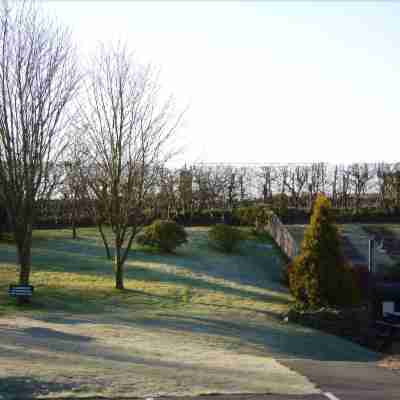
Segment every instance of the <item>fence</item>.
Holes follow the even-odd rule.
[[[295,256],[299,254],[299,246],[291,234],[286,227],[274,213],[272,213],[269,219],[269,222],[266,228],[274,240],[281,249],[287,256],[290,259],[294,258]]]

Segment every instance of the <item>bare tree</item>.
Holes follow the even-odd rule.
[[[270,166],[262,166],[260,172],[256,173],[256,176],[261,179],[262,191],[262,195],[263,203],[265,204],[272,201],[272,181],[273,183],[275,176],[272,174],[277,172],[277,171]]]
[[[372,179],[369,165],[367,163],[361,164],[355,163],[350,166],[350,183],[353,190],[354,196],[354,204],[356,212],[360,210],[362,196],[366,194],[367,186],[368,182]]]
[[[331,172],[331,180],[330,184],[331,188],[331,199],[333,207],[337,207],[338,187],[339,173],[339,169],[338,165],[335,165],[333,170]]]
[[[289,177],[283,182],[289,190],[291,197],[292,202],[294,207],[299,207],[300,205],[301,194],[306,187],[307,181],[308,183],[309,170],[307,166],[296,166],[288,169],[288,173]]]
[[[62,186],[61,191],[65,201],[63,202],[68,204],[67,210],[69,211],[72,233],[72,238],[77,240],[77,225],[79,217],[79,210],[87,192],[86,182],[87,182],[85,171],[85,160],[87,152],[78,132],[73,132],[70,136],[69,145],[65,153],[63,165],[64,169]]]
[[[19,283],[29,284],[31,265],[32,226],[35,216],[35,209],[38,199],[48,197],[54,188],[53,171],[60,151],[65,109],[76,91],[79,79],[75,61],[75,54],[68,31],[61,27],[53,20],[46,17],[34,2],[5,2],[1,3],[0,22],[0,198],[6,209],[17,246],[18,261],[20,266]]]
[[[162,218],[171,219],[172,216],[178,214],[178,192],[179,178],[174,171],[167,168],[161,168],[160,170],[158,186],[159,186],[158,197],[157,195],[159,206],[159,213]]]
[[[160,171],[172,154],[169,146],[181,117],[175,117],[173,103],[171,99],[161,103],[157,81],[150,67],[144,67],[136,63],[126,47],[120,46],[107,48],[101,46],[97,55],[92,60],[85,85],[85,93],[80,104],[79,114],[82,127],[86,130],[87,146],[90,156],[89,187],[105,218],[104,222],[110,225],[112,229],[114,245],[114,264],[116,276],[116,289],[124,289],[124,265],[135,236],[145,220],[143,213],[144,200],[155,184]]]

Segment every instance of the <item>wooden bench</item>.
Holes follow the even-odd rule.
[[[34,287],[31,285],[10,285],[8,290],[8,294],[13,297],[17,298],[19,302],[29,302],[29,300],[32,296],[33,295]]]

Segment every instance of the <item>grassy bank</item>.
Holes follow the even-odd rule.
[[[279,283],[281,263],[279,255],[270,244],[268,237],[256,237],[249,235],[249,239],[241,247],[238,253],[231,255],[222,254],[209,247],[205,228],[190,228],[189,233],[189,243],[177,250],[176,254],[168,255],[158,254],[150,249],[134,247],[126,266],[126,290],[122,292],[114,290],[114,280],[112,262],[106,259],[101,240],[94,229],[80,229],[78,240],[71,240],[69,231],[35,231],[34,236],[32,278],[32,283],[35,287],[34,303],[24,310],[44,311],[65,310],[76,312],[98,312],[107,311],[107,306],[164,307],[193,306],[197,304],[206,304],[212,306],[242,307],[258,310],[284,311],[291,299]],[[0,248],[0,312],[15,312],[14,301],[5,294],[8,284],[16,281],[17,273],[15,247],[10,243],[1,243]]]
[[[280,364],[276,359],[297,358],[343,361],[371,361],[375,355],[349,342],[306,328],[281,322],[275,317],[288,308],[291,299],[286,289],[280,285],[281,263],[280,254],[266,237],[249,236],[236,254],[226,255],[218,252],[207,246],[207,228],[190,228],[189,242],[172,255],[164,255],[139,247],[133,248],[126,266],[126,291],[115,291],[112,263],[106,259],[101,242],[93,229],[80,229],[78,241],[71,240],[69,231],[35,231],[32,280],[35,290],[32,304],[21,309],[6,294],[7,286],[16,279],[15,248],[9,243],[0,243],[0,355],[3,367],[0,371],[0,392],[6,399],[104,396],[109,398],[126,396],[143,397],[162,395],[195,395],[209,393],[260,393],[307,394],[319,392],[306,378]]]

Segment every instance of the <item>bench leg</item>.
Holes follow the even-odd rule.
[[[30,304],[31,299],[30,296],[17,296],[17,304],[19,305],[23,305]]]

